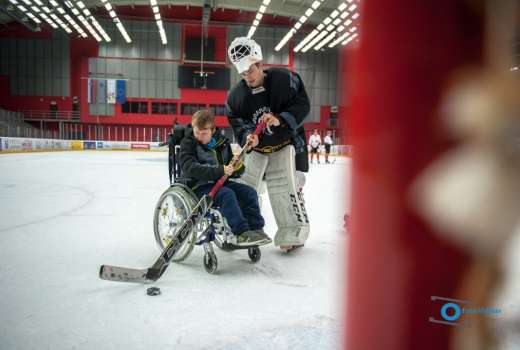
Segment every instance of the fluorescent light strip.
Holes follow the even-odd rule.
[[[357,34],[356,34],[352,36],[348,38],[348,39],[341,43],[343,46],[348,44],[350,42],[354,40],[357,36]]]
[[[47,16],[43,11],[49,13],[51,12],[49,8],[47,6],[43,6],[43,3],[39,0],[33,0],[34,3],[40,6],[40,7],[30,4],[32,3],[28,0],[24,0],[25,3],[31,5],[31,9],[37,14],[35,15],[34,15],[30,12],[27,13],[27,16],[32,19],[35,23],[39,24],[43,22],[38,18],[38,16],[48,23],[52,28],[57,29],[58,25]],[[11,0],[9,1],[15,4],[18,2],[15,0]]]
[[[309,43],[309,44],[302,49],[302,51],[303,53],[307,51],[315,45],[329,33],[325,30],[321,32]]]
[[[94,29],[82,15],[79,15],[78,18],[80,20],[84,27],[88,28],[87,29],[90,33],[96,40],[96,41],[101,42],[102,40],[101,38]]]
[[[72,30],[54,13],[52,9],[47,6],[42,6],[43,11],[44,11],[54,20],[52,20],[43,13],[40,13],[40,16],[50,24],[53,28],[57,29],[58,25],[63,29],[69,34],[71,34]],[[49,2],[60,14],[68,16],[70,18],[66,13],[64,9],[60,7],[60,5],[54,0],[50,0]],[[71,19],[69,21],[76,31],[83,37],[87,37],[85,33],[78,24]],[[41,1],[38,0],[33,0],[37,3]]]
[[[303,52],[305,52],[313,46],[306,45],[310,41],[315,44],[319,41],[314,38],[318,33],[320,34],[317,36],[322,38],[330,32],[334,30],[334,26],[335,26],[341,23],[338,18],[333,21],[333,18],[336,18],[346,8],[347,4],[343,1],[338,7],[338,8],[333,10],[317,27],[294,48],[294,52],[298,52],[300,49]],[[325,30],[325,26],[327,26]]]
[[[117,27],[120,31],[124,38],[127,43],[131,43],[131,40],[129,36],[121,22],[120,23],[118,19],[118,22],[116,24]]]
[[[336,33],[337,32],[332,32],[322,41],[313,49],[318,50],[319,50],[330,41],[335,37]]]
[[[81,0],[72,2],[67,0],[64,3],[83,25],[98,42],[103,41],[99,35],[90,24],[88,20],[91,20],[94,25],[101,35],[108,42],[112,41],[107,34],[95,19],[85,5]],[[66,12],[55,0],[49,0],[50,4],[54,6],[60,14],[62,14],[64,17],[81,36],[85,38],[88,37],[87,35],[80,25],[69,15]],[[87,18],[83,16],[81,11],[74,7],[74,4],[81,9]],[[54,17],[58,18],[55,14]],[[60,24],[60,26],[64,26]]]
[[[152,8],[157,7],[157,10],[154,9],[155,17],[159,32],[162,44],[165,45],[167,44],[167,40],[160,14],[159,8],[157,5],[157,0],[150,0],[150,5],[151,3]]]
[[[287,42],[294,34],[296,31],[295,29],[291,29],[278,44],[275,48],[276,51],[279,51]]]
[[[346,32],[331,43],[328,47],[331,48],[335,47],[336,45],[346,39],[350,34],[349,32]]]
[[[110,16],[116,25],[116,26],[127,43],[131,43],[132,41],[122,23],[118,17],[114,9],[110,3],[106,0],[101,0]],[[90,17],[94,25],[103,36],[107,42],[111,41],[110,37],[108,36],[101,26],[93,16],[90,16],[90,11],[87,9],[82,10],[86,15]]]
[[[249,30],[247,36],[249,38],[251,38],[254,34],[256,30],[257,26],[256,28],[256,25],[252,25]]]
[[[275,51],[279,51],[288,41],[301,27],[313,13],[321,4],[323,2],[316,0],[311,4],[311,5],[300,18],[298,22],[293,26],[280,42],[276,45],[275,50]],[[295,47],[294,51],[298,51],[301,47],[297,46],[298,50]]]
[[[256,29],[259,25],[262,18],[269,4],[270,4],[271,0],[263,0],[257,12],[250,28],[246,37],[251,38],[254,34],[256,30]]]
[[[96,17],[90,16],[89,18],[93,24],[95,28],[99,31],[105,40],[105,41],[110,42],[111,40],[111,39],[102,27],[95,18]]]
[[[30,12],[29,13],[28,11],[27,16],[36,23],[39,24],[41,23],[41,20],[40,20]]]
[[[53,20],[58,23],[58,25],[68,33],[72,33],[72,30],[66,25],[65,24],[58,16],[53,13],[50,14],[50,15]]]
[[[65,13],[64,17],[80,35],[84,37],[84,35],[86,35],[83,30],[70,15],[66,14]]]
[[[303,47],[313,38],[319,33],[319,30],[315,29],[294,48],[295,53],[296,52],[300,50]]]

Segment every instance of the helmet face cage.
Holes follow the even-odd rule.
[[[243,66],[245,62],[252,64],[258,62],[262,60],[262,55],[260,46],[253,40],[246,37],[239,37],[234,39],[229,48],[228,53],[229,57],[231,61],[237,68],[240,71]]]

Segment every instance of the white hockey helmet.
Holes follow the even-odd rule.
[[[245,37],[236,37],[233,41],[229,47],[228,52],[229,57],[231,61],[237,69],[238,73],[240,74],[248,70],[252,64],[262,61],[262,56],[261,47],[252,39]]]

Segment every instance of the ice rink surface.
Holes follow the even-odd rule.
[[[340,349],[344,288],[346,235],[342,227],[346,193],[350,179],[350,159],[340,157],[334,165],[312,164],[304,190],[307,210],[311,224],[311,234],[304,249],[286,255],[271,244],[262,247],[262,259],[252,264],[244,250],[229,253],[215,248],[220,267],[216,275],[207,274],[202,265],[203,249],[198,246],[182,264],[172,264],[160,280],[152,285],[161,288],[162,294],[154,297],[146,296],[146,288],[152,286],[104,281],[98,278],[99,265],[104,264],[141,268],[149,267],[160,254],[153,235],[153,214],[156,201],[168,185],[166,153],[137,152],[83,151],[0,155],[0,280],[0,349],[54,349],[270,349]],[[273,238],[276,227],[267,196],[263,195],[263,212],[267,222],[266,231]]]

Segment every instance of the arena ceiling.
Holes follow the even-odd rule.
[[[158,0],[157,2],[161,9],[165,7],[184,7],[188,10],[195,8],[208,7],[214,12],[230,10],[241,12],[250,12],[254,15],[262,4],[262,0],[164,0]],[[275,20],[270,22],[274,24],[294,23],[309,9],[315,0],[272,0],[266,8],[265,14],[272,16]],[[322,21],[327,15],[337,7],[340,1],[336,0],[320,0],[321,4],[307,20],[307,24],[316,25]],[[15,20],[14,16],[19,16],[21,20],[26,16],[18,10],[14,4],[8,0],[0,0],[0,23],[6,23]],[[117,13],[119,7],[128,7],[139,10],[142,7],[150,7],[150,0],[109,0],[109,3],[114,7]],[[100,0],[83,0],[84,4],[96,14],[96,16],[107,17],[108,13],[104,8],[104,3]],[[27,1],[22,0],[18,0],[19,4],[26,5]],[[49,3],[49,0],[40,0],[44,4]],[[31,23],[30,19],[26,17],[26,22]],[[61,0],[57,0],[58,4],[63,2]],[[191,20],[193,16],[186,16]],[[34,3],[34,0],[27,0]],[[149,19],[153,19],[152,15]],[[165,20],[170,19],[166,17]]]

